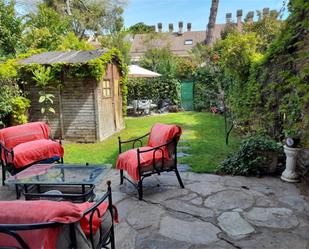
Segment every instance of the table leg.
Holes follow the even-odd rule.
[[[15,186],[16,195],[16,199],[20,199],[20,193],[19,186],[17,183]]]
[[[27,185],[24,185],[24,190],[25,200],[26,200],[30,199],[27,197],[28,189]]]

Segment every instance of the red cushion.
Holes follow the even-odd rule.
[[[48,139],[50,134],[50,130],[48,126],[48,125],[43,122],[31,122],[33,123],[29,123],[21,125],[14,126],[6,128],[0,130],[0,142],[9,149],[11,149],[20,144],[23,143],[35,140],[44,139]]]
[[[43,139],[39,139],[41,140],[36,140],[28,142],[23,143],[18,145],[13,149],[14,155],[14,159],[13,163],[16,168],[21,168],[35,162],[54,157],[54,156],[63,157],[64,151],[62,145],[55,141],[51,140]]]
[[[124,169],[133,180],[137,181],[141,178],[140,177],[138,170],[138,169],[137,149],[132,149],[120,154],[117,161],[116,166],[117,169]],[[150,152],[141,153],[140,156],[140,164],[142,167],[151,165],[153,162],[153,151],[148,151]],[[158,161],[162,160],[162,153],[158,150],[155,154],[155,161],[158,162]],[[139,147],[140,151],[148,150],[153,148],[148,146],[149,147]],[[165,158],[166,160],[169,158]]]
[[[176,137],[177,141],[178,140],[182,132],[182,130],[180,126],[174,125],[169,125],[157,123],[152,127],[151,132],[149,136],[148,142],[148,146],[153,147],[159,146],[163,144],[167,143],[171,141]],[[167,147],[162,148],[164,149],[165,157],[169,158]]]
[[[64,224],[67,224],[79,221],[83,230],[88,237],[90,234],[90,227],[89,223],[90,219],[90,214],[83,216],[83,213],[89,208],[95,204],[93,203],[87,202],[79,204],[75,204],[70,202],[59,202],[43,200],[38,201],[0,201],[0,224],[31,224],[49,222],[56,222]],[[55,249],[57,238],[60,230],[59,227],[56,228],[45,229],[22,231],[24,232],[18,232],[30,247],[31,248]],[[100,217],[102,217],[108,208],[108,202],[104,202],[98,207],[100,215],[96,212],[93,217],[92,224],[93,232],[96,233],[101,223]],[[17,246],[16,241],[4,234],[0,233],[0,246]],[[115,221],[118,222],[118,216],[116,207],[114,207],[115,214],[114,217]]]
[[[56,222],[68,224],[80,220],[82,217],[84,210],[72,203],[68,202],[42,201],[0,201],[0,224],[31,224],[49,222]],[[30,247],[31,248],[36,248],[55,249],[57,237],[59,232],[59,228],[51,228],[49,229],[44,229],[24,231],[19,233]],[[16,241],[6,235],[0,233],[0,246],[17,246]]]

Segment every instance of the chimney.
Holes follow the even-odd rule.
[[[183,22],[181,21],[179,21],[178,25],[179,29],[178,34],[182,34],[183,32]]]
[[[173,32],[173,24],[171,22],[169,25],[169,32]]]
[[[162,26],[163,28],[162,23],[158,23],[157,25],[158,29],[158,32],[162,32]]]
[[[241,32],[242,28],[242,17],[243,13],[242,9],[238,9],[240,10],[237,10],[237,27]]]
[[[231,23],[232,13],[226,13],[226,22],[227,24]]]
[[[191,23],[187,23],[187,31],[190,32],[192,27]]]
[[[247,23],[249,24],[253,24],[254,13],[255,12],[252,11],[248,12],[247,17]]]
[[[269,8],[264,8],[263,11],[263,18],[264,18],[268,16],[269,16]]]

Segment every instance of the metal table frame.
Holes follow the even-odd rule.
[[[16,197],[18,199],[20,198],[22,193],[24,195],[26,200],[32,200],[36,199],[47,198],[51,199],[58,198],[63,200],[67,200],[75,202],[93,201],[95,197],[94,188],[95,188],[95,184],[99,178],[103,175],[104,170],[98,175],[93,183],[76,183],[52,182],[43,183],[45,182],[32,183],[34,182],[24,183],[15,183]],[[105,167],[103,166],[91,166],[75,165],[59,164],[55,164],[55,167],[73,167],[77,168],[88,167]],[[58,190],[64,193],[59,194],[46,193],[47,190]],[[64,179],[65,178],[64,173],[62,173]],[[60,170],[64,172],[62,168]]]

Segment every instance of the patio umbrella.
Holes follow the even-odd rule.
[[[136,65],[129,65],[129,72],[128,76],[134,78],[138,78],[147,77],[151,78],[152,77],[157,77],[161,76],[161,74],[151,71]]]

